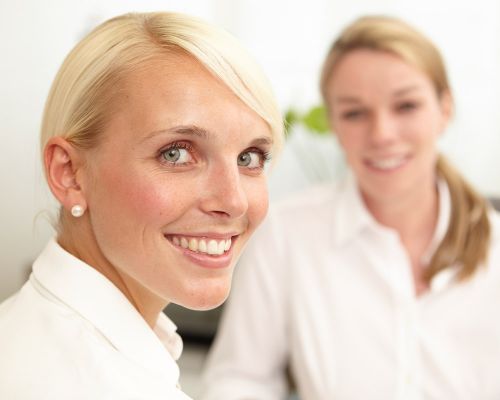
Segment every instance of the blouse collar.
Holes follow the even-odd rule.
[[[346,178],[341,184],[339,202],[334,213],[333,228],[334,241],[336,245],[341,246],[352,240],[359,235],[362,230],[367,229],[389,232],[396,234],[394,230],[381,225],[373,216],[367,208],[362,197],[357,183],[352,173],[349,173]],[[445,180],[438,177],[437,184],[437,188],[439,200],[438,218],[431,242],[423,257],[423,262],[427,264],[446,234],[450,220],[451,204],[449,189]]]
[[[153,331],[140,314],[117,287],[98,271],[66,251],[53,238],[34,263],[31,281],[56,301],[60,302],[71,309],[99,331],[108,342],[125,356],[153,374],[172,381],[175,385],[179,378],[179,370],[175,360],[179,357],[182,350],[182,341],[176,331],[176,326],[162,312]]]

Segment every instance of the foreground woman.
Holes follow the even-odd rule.
[[[70,52],[55,79],[46,104],[41,137],[45,173],[49,187],[61,206],[57,233],[33,265],[33,274],[21,290],[0,306],[0,399],[186,399],[178,386],[179,371],[175,361],[183,348],[172,322],[161,311],[171,302],[193,309],[209,309],[222,303],[228,294],[234,264],[246,242],[267,211],[267,194],[264,167],[271,154],[279,149],[282,138],[282,122],[268,84],[253,61],[228,34],[192,17],[171,13],[126,14],[101,24]]]

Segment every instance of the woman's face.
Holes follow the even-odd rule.
[[[87,151],[83,179],[89,219],[99,250],[99,263],[107,263],[118,271],[137,303],[148,297],[158,298],[194,309],[204,309],[216,306],[226,298],[235,261],[249,237],[265,216],[268,204],[264,163],[271,149],[272,135],[267,124],[191,57],[175,54],[166,61],[155,61],[127,76],[119,91],[116,109],[104,131],[100,144],[94,149]]]
[[[451,106],[448,94],[439,99],[431,81],[426,75],[396,56],[386,52],[361,49],[346,54],[335,67],[328,83],[327,90],[331,123],[345,152],[347,160],[354,172],[364,196],[373,201],[395,200],[424,187],[432,188],[435,177],[435,164],[437,155],[436,144],[437,138],[444,129],[448,120]]]

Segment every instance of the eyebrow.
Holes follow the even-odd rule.
[[[272,138],[268,137],[260,137],[255,139],[249,144],[257,146],[258,145],[271,146],[273,145],[273,141]]]
[[[198,126],[194,125],[180,125],[175,127],[163,130],[154,131],[147,135],[143,141],[151,139],[159,135],[166,134],[176,134],[191,135],[207,139],[210,135],[208,131]]]
[[[409,86],[398,89],[392,93],[392,96],[396,97],[400,97],[414,91],[420,90],[420,86],[416,85],[412,85],[410,86]],[[338,103],[361,103],[362,101],[358,97],[352,96],[341,96],[337,98],[334,101]]]
[[[333,100],[337,103],[360,103],[361,101],[361,100],[355,97],[351,96],[341,96]]]
[[[149,140],[159,135],[166,134],[180,134],[190,136],[196,136],[205,139],[210,139],[210,132],[203,128],[196,125],[182,125],[163,130],[153,131],[143,139],[144,141]],[[251,141],[250,145],[266,145],[273,146],[273,138],[266,136],[256,138]]]
[[[410,86],[404,87],[395,91],[394,94],[394,96],[401,96],[413,91],[422,89],[417,85],[412,85]]]

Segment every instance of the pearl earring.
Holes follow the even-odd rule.
[[[85,210],[84,209],[81,205],[77,204],[78,205],[74,205],[71,209],[71,212],[72,216],[76,218],[80,217],[84,214]]]

